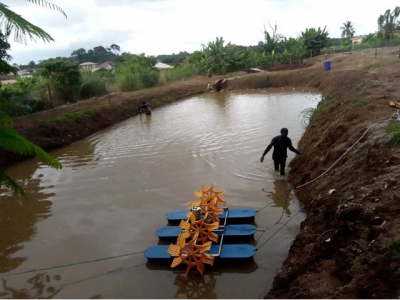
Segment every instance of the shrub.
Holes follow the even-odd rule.
[[[400,122],[398,121],[391,121],[386,127],[386,131],[387,133],[391,133],[393,135],[392,138],[392,142],[396,143],[400,142]]]
[[[158,84],[159,78],[159,71],[157,70],[150,70],[150,71],[139,73],[138,75],[139,85],[140,83],[141,87],[145,87],[147,88],[152,87]]]
[[[102,96],[106,94],[107,94],[106,84],[104,79],[100,77],[94,76],[93,76],[83,84],[82,85],[80,89],[80,96],[83,100],[88,98]]]

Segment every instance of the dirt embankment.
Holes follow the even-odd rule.
[[[392,298],[398,296],[400,279],[400,243],[393,242],[394,237],[400,240],[400,222],[398,218],[400,210],[400,145],[389,142],[391,136],[385,132],[384,123],[372,129],[328,172],[317,180],[295,191],[308,215],[301,226],[301,230],[291,247],[281,272],[276,276],[273,287],[266,297],[277,298]],[[323,173],[348,149],[353,145],[370,126],[383,119],[387,119],[397,110],[389,107],[388,101],[400,101],[400,59],[377,59],[360,55],[348,56],[336,55],[330,58],[333,69],[327,72],[322,69],[322,58],[315,58],[307,62],[308,68],[244,75],[229,81],[228,90],[270,87],[317,87],[326,97],[321,109],[307,129],[299,144],[298,148],[306,148],[306,153],[292,160],[289,180],[293,186],[309,182]],[[102,128],[114,124],[137,114],[137,103],[148,100],[155,107],[204,91],[211,78],[200,78],[159,88],[131,93],[110,95],[102,99],[92,100],[15,120],[15,126],[21,134],[46,150],[64,146],[88,136]],[[55,121],[54,118],[88,108],[98,108],[90,116],[78,118],[72,123]],[[21,158],[3,153],[0,165],[9,164]],[[333,188],[336,192],[328,193]]]

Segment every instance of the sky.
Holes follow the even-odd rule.
[[[88,50],[100,45],[105,47],[115,44],[121,46],[121,51],[136,54],[156,55],[178,53],[182,51],[192,52],[201,49],[202,45],[221,37],[227,42],[243,46],[255,45],[264,39],[263,30],[264,26],[277,24],[278,32],[287,37],[296,37],[307,28],[327,27],[330,37],[340,37],[342,24],[349,20],[355,25],[356,35],[363,35],[377,31],[377,20],[380,14],[399,5],[399,0],[366,1],[362,0],[337,0],[333,1],[311,0],[47,0],[59,6],[68,14],[66,19],[60,12],[38,6],[23,0],[0,0],[12,10],[47,32],[54,38],[55,42],[45,43],[41,40],[33,41],[28,40],[27,44],[19,44],[10,39],[12,63],[25,64],[32,60],[36,62],[53,57],[70,55],[72,51],[81,48]]]

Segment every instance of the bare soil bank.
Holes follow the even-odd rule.
[[[400,245],[393,242],[394,237],[400,240],[400,223],[399,219],[400,205],[400,145],[391,143],[389,134],[385,132],[385,123],[375,127],[326,174],[314,182],[295,190],[308,216],[301,226],[301,230],[290,249],[289,255],[266,298],[392,298],[400,296]],[[289,182],[294,186],[311,181],[327,170],[347,149],[353,145],[370,126],[383,119],[388,119],[396,110],[388,105],[388,101],[400,101],[400,59],[392,58],[379,59],[360,55],[335,55],[330,57],[333,68],[329,71],[323,71],[321,56],[307,61],[307,68],[292,69],[282,65],[283,70],[245,75],[237,73],[235,79],[229,80],[228,90],[271,87],[307,87],[318,88],[327,99],[299,142],[299,148],[306,148],[306,153],[292,160]],[[167,86],[131,93],[121,93],[64,107],[15,120],[15,127],[21,134],[46,150],[58,148],[86,137],[105,127],[119,122],[137,114],[137,104],[142,101],[148,101],[156,107],[199,93],[205,92],[207,83],[219,77],[195,79]],[[97,109],[88,116],[76,118],[74,122],[61,122],[54,119],[63,115],[90,108]],[[0,165],[6,166],[22,158],[3,152],[0,161]],[[328,194],[332,188],[337,192]]]

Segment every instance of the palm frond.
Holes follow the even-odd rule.
[[[0,125],[6,125],[4,126],[10,125],[12,126],[13,125],[13,121],[12,118],[7,115],[4,111],[0,109]]]
[[[13,67],[8,64],[5,60],[0,60],[0,69],[2,74],[5,74],[12,73],[16,75],[17,74],[17,70]]]
[[[60,12],[67,18],[67,16],[65,12],[64,12],[62,8],[57,5],[51,3],[43,0],[25,0],[32,3],[33,3],[37,5],[42,6],[47,8],[56,10]]]
[[[11,188],[14,190],[15,194],[21,193],[19,194],[23,195],[25,194],[23,189],[13,180],[1,169],[0,170],[0,183],[3,183],[6,187]]]
[[[21,43],[26,43],[28,36],[31,40],[36,41],[35,38],[36,37],[46,42],[54,41],[54,39],[46,32],[40,28],[34,25],[25,19],[21,16],[10,10],[7,6],[0,2],[0,30],[6,34],[10,34],[14,30],[14,41]]]
[[[61,169],[62,167],[61,163],[48,154],[41,148],[32,143],[21,136],[12,128],[4,125],[0,125],[0,148],[25,156],[34,156],[42,159],[43,162],[49,166],[56,169]]]

